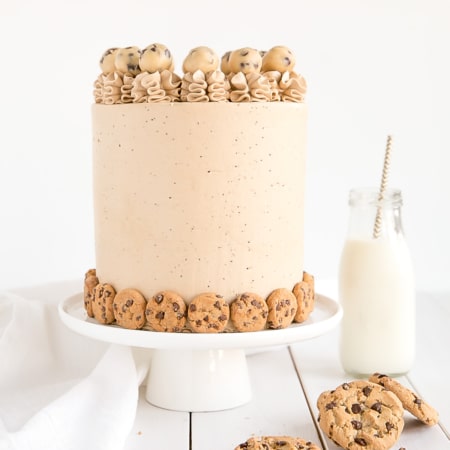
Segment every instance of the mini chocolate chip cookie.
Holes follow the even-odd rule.
[[[176,293],[171,291],[161,291],[154,295],[148,302],[145,314],[149,325],[154,331],[169,332],[181,332],[185,326],[186,320],[186,304],[182,297]]]
[[[146,301],[143,295],[137,289],[123,289],[116,294],[113,301],[113,312],[117,325],[129,329],[140,329],[146,324],[145,315]]]
[[[113,303],[116,292],[114,288],[110,284],[104,283],[100,283],[95,286],[94,291],[94,300],[92,304],[93,315],[96,320],[100,323],[105,324],[109,324],[114,322]]]
[[[264,329],[266,325],[268,313],[268,306],[264,299],[255,293],[246,292],[239,295],[234,299],[230,305],[230,317],[233,324],[237,331],[243,332],[258,331]]]
[[[214,293],[204,293],[197,296],[189,303],[187,316],[189,324],[193,331],[203,333],[218,333],[224,330],[228,322],[230,314],[230,309],[228,303],[224,300],[222,296]]]
[[[368,381],[359,380],[339,385],[335,390],[322,392],[317,401],[317,406],[319,410],[319,425],[329,438],[339,445],[347,449],[382,450],[391,448],[399,438],[404,426],[403,415],[404,411],[401,403],[396,395],[377,384]]]
[[[378,373],[374,373],[369,379],[370,382],[376,383],[382,386],[386,389],[394,393],[400,400],[404,408],[425,424],[431,426],[437,424],[439,420],[439,413],[430,405],[405,386],[396,380],[386,375]]]
[[[272,292],[267,299],[268,311],[267,326],[272,329],[279,329],[288,327],[294,319],[298,307],[296,298],[292,292],[284,288],[280,288],[273,291]]]
[[[311,288],[311,284],[305,281],[301,281],[295,285],[293,289],[293,293],[297,301],[297,310],[293,321],[300,323],[305,321],[313,310],[314,306],[314,292]]]
[[[90,269],[85,273],[84,286],[84,307],[89,317],[93,318],[94,316],[92,309],[92,304],[94,300],[94,290],[95,286],[99,283],[98,277],[96,275],[96,269]]]
[[[311,289],[313,292],[314,295],[315,293],[315,279],[313,275],[305,271],[303,271],[303,276],[302,281],[306,282],[310,285]]]
[[[320,447],[312,442],[298,437],[284,436],[263,436],[261,437],[251,437],[245,442],[235,447],[235,450],[301,450],[320,450]]]

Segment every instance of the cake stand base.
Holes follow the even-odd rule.
[[[153,354],[147,382],[146,399],[149,403],[162,408],[179,411],[200,412],[224,410],[233,408],[249,402],[251,398],[251,389],[246,358],[244,350],[239,349],[185,350],[156,349]]]

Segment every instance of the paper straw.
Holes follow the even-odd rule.
[[[388,181],[390,162],[392,136],[388,134],[387,140],[384,159],[382,176],[379,194],[378,197],[378,203],[376,216],[374,228],[373,232],[373,236],[375,239],[380,236],[382,215],[381,212],[381,202],[383,201]]]

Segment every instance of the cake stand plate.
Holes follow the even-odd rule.
[[[195,412],[225,410],[247,403],[252,398],[246,358],[246,350],[257,348],[288,344],[317,337],[330,331],[337,326],[342,316],[342,309],[338,303],[330,298],[317,294],[314,311],[306,321],[300,324],[294,324],[284,329],[240,333],[234,332],[214,333],[168,333],[143,330],[129,330],[113,325],[103,325],[88,317],[84,308],[83,295],[81,293],[63,300],[58,307],[60,318],[67,327],[81,335],[105,342],[142,348],[153,349],[147,383],[146,398],[153,405],[171,410]]]

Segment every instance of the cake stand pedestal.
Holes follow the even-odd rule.
[[[207,334],[203,333],[167,333],[144,330],[130,330],[111,325],[102,325],[87,316],[83,304],[83,294],[78,294],[62,301],[59,305],[59,315],[66,326],[76,332],[88,337],[106,342],[154,350],[148,358],[150,366],[147,382],[146,398],[149,403],[162,408],[179,411],[200,412],[226,410],[245,404],[251,400],[251,387],[246,358],[246,353],[251,349],[284,345],[313,338],[332,330],[342,318],[342,309],[336,301],[321,295],[316,296],[315,308],[308,320],[300,324],[294,324],[287,328],[278,330],[264,330],[256,332]]]

